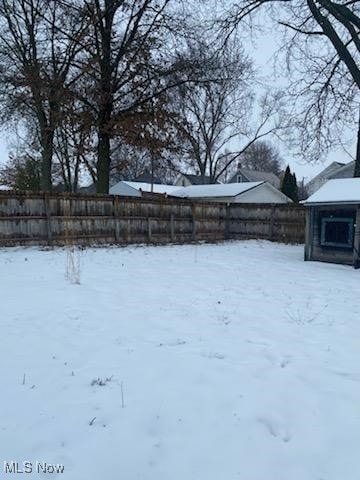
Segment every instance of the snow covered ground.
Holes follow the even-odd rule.
[[[81,251],[81,284],[71,284],[65,277],[67,255],[65,250],[0,249],[0,379],[0,478],[12,478],[14,474],[2,472],[2,462],[25,461],[64,464],[64,474],[46,476],[75,480],[359,480],[360,476],[360,271],[344,266],[303,262],[303,248],[253,241],[214,245],[110,248]]]

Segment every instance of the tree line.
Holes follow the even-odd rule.
[[[195,3],[178,0],[2,0],[0,7],[0,108],[2,123],[10,126],[15,143],[8,161],[1,174],[2,181],[23,183],[48,192],[60,181],[68,191],[77,191],[84,171],[93,180],[98,193],[108,193],[111,178],[124,178],[147,165],[167,179],[183,168],[191,168],[212,183],[226,178],[239,162],[252,168],[279,171],[284,167],[281,157],[266,139],[270,136],[284,137],[308,162],[317,160],[343,141],[343,129],[359,126],[360,49],[359,38],[359,1],[245,0],[227,3],[225,8],[214,16],[212,0]],[[289,67],[290,82],[285,91],[259,87],[259,82],[252,62],[244,48],[249,31],[271,18],[275,20],[275,26],[284,32],[283,50]],[[360,176],[360,146],[358,141],[355,174]]]

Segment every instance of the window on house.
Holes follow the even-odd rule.
[[[237,179],[237,183],[241,183],[245,181],[245,179],[243,175],[239,174],[238,173]]]
[[[344,248],[353,248],[353,235],[354,221],[352,218],[334,217],[323,217],[321,225],[321,246],[328,246]]]

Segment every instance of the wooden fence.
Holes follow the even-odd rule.
[[[304,242],[305,220],[304,207],[289,205],[234,204],[196,202],[167,198],[140,198],[105,195],[49,194],[22,192],[0,192],[0,246],[23,245],[54,245],[77,244],[84,245],[150,243],[184,243],[194,241],[214,241],[239,238],[260,238],[291,243],[300,243]]]
[[[229,210],[230,217],[228,222],[229,228],[228,238],[249,238],[266,239],[279,242],[288,243],[304,243],[305,239],[305,208],[299,205],[287,204],[231,204]]]

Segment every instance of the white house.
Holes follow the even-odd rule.
[[[266,182],[245,182],[241,183],[222,184],[216,185],[195,185],[181,188],[171,193],[171,195],[183,198],[195,199],[205,201],[232,203],[292,203],[292,200],[285,195],[270,184]]]
[[[170,195],[174,191],[179,189],[179,187],[173,185],[155,184],[140,182],[120,181],[110,188],[109,193],[115,195],[141,197],[143,192],[145,193],[149,193],[166,194]]]

